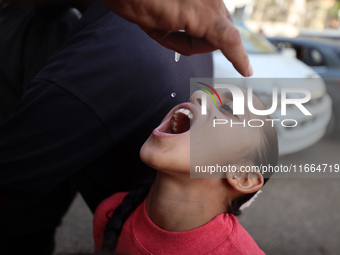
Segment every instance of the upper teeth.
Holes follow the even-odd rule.
[[[175,134],[187,131],[190,127],[190,121],[193,117],[193,114],[191,113],[189,109],[181,108],[176,111],[175,112],[170,122],[170,130]],[[178,123],[179,120],[182,123]],[[187,116],[187,120],[186,118]]]
[[[183,108],[179,109],[175,112],[175,114],[180,113],[182,113],[188,116],[189,119],[192,119],[193,117],[192,112],[191,114],[190,110]],[[176,115],[175,118],[177,117]]]

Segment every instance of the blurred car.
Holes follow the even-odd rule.
[[[251,86],[255,92],[265,104],[267,109],[271,107],[272,101],[272,87],[285,88],[297,87],[308,89],[311,93],[311,98],[309,102],[303,105],[312,113],[312,117],[303,115],[297,107],[292,106],[287,108],[287,115],[282,117],[280,106],[270,117],[277,119],[294,119],[299,123],[297,127],[291,128],[284,127],[281,125],[276,125],[279,142],[279,151],[280,155],[292,153],[308,147],[320,140],[324,135],[331,116],[331,100],[325,89],[324,82],[314,70],[295,58],[279,53],[271,43],[262,36],[251,32],[246,28],[242,22],[234,21],[234,25],[238,28],[247,52],[254,70],[254,75],[250,78],[244,78],[236,72],[232,65],[223,55],[220,51],[213,52],[214,70],[214,78],[232,78],[231,82],[244,87]],[[289,98],[299,98],[298,94],[291,94]]]
[[[340,39],[339,37],[338,41],[326,39],[309,38],[300,36],[295,38],[273,37],[267,39],[270,41],[282,52],[293,50],[295,57],[311,67],[316,72],[322,77],[325,82],[328,94],[331,96],[333,104],[333,113],[328,132],[334,134],[340,132],[340,44],[339,46]]]
[[[311,38],[314,39],[322,39],[339,40],[340,38],[340,30],[335,28],[327,28],[322,30],[308,29],[302,29],[300,32],[299,37]]]

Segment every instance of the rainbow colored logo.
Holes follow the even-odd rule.
[[[201,82],[196,82],[198,83],[205,86],[209,89],[215,94],[216,94],[217,98],[218,98],[221,105],[222,107],[222,102],[220,97],[216,90],[211,86],[205,83]],[[208,90],[203,88],[197,87],[199,89],[205,92],[210,95],[210,96],[213,100],[216,106],[217,106],[217,103],[212,93]]]

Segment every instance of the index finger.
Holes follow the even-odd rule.
[[[214,29],[209,29],[205,37],[208,42],[216,48],[220,49],[224,55],[233,65],[238,72],[244,76],[248,77],[253,75],[253,70],[250,64],[248,56],[243,44],[241,38],[239,31],[233,25],[231,20],[226,17],[222,17],[224,18],[217,19],[213,25],[212,23]]]

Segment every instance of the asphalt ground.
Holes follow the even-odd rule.
[[[340,255],[340,171],[338,178],[315,178],[311,175],[306,175],[302,178],[272,178],[264,188],[262,193],[250,207],[245,209],[243,215],[239,217],[240,222],[252,236],[260,247],[266,254],[281,255]],[[56,238],[56,247],[55,254],[62,252],[86,252],[93,251],[92,224],[92,216],[79,194],[74,201],[69,211],[65,216],[62,224],[57,231]],[[324,139],[315,145],[304,150],[281,158],[279,164],[283,165],[312,163],[321,164],[340,164],[340,141],[333,139]]]

